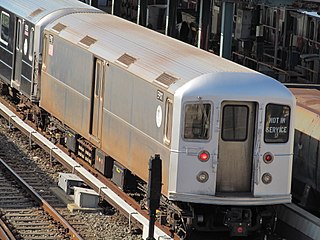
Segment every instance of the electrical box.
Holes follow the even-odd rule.
[[[114,160],[109,156],[108,156],[100,150],[98,149],[96,149],[95,162],[95,168],[105,176],[108,178],[111,178],[112,176],[113,168],[113,164]]]
[[[59,173],[59,178],[58,185],[65,193],[69,195],[73,195],[74,193],[74,188],[75,186],[79,187],[84,184],[83,180],[76,175],[75,174],[67,173]]]
[[[79,137],[80,136],[71,130],[67,130],[65,141],[65,144],[68,149],[75,153],[77,152],[77,140]]]
[[[114,162],[113,167],[113,172],[111,180],[119,187],[123,190],[126,191],[136,189],[137,185],[136,177],[132,174],[130,170],[127,169],[118,163],[116,162]]]
[[[75,204],[82,208],[96,208],[98,207],[99,199],[99,194],[97,194],[94,190],[85,188],[78,187],[74,187],[74,200]]]

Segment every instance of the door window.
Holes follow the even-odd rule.
[[[101,75],[100,77],[101,71],[101,61],[99,60],[96,61],[95,77],[95,97],[99,97],[100,95],[100,87]]]
[[[222,139],[225,141],[245,141],[247,137],[248,120],[248,116],[249,110],[247,106],[241,105],[226,105],[223,109],[222,135]]]
[[[169,145],[171,141],[172,129],[172,121],[173,107],[172,100],[168,98],[167,97],[166,104],[166,112],[165,129],[165,142],[168,146]]]

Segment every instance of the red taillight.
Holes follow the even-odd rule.
[[[210,157],[210,155],[208,151],[205,150],[201,151],[198,155],[198,159],[203,162],[209,161],[208,160]]]
[[[243,233],[244,230],[243,227],[239,226],[237,229],[237,233],[239,234]]]
[[[268,152],[264,154],[263,158],[264,162],[268,164],[272,162],[274,158],[273,154],[269,152]]]

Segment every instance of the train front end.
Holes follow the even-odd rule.
[[[178,136],[173,142],[170,164],[169,193],[169,199],[178,202],[182,208],[192,216],[189,220],[191,228],[203,231],[230,231],[232,236],[245,236],[260,229],[264,226],[272,231],[275,219],[272,209],[273,205],[291,202],[291,178],[293,143],[293,114],[295,106],[295,100],[291,93],[280,83],[266,76],[256,73],[215,73],[201,76],[187,83],[176,92],[174,104],[173,136]]]

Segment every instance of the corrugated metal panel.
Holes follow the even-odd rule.
[[[29,19],[31,22],[35,23],[45,16],[58,10],[62,9],[66,10],[67,9],[72,9],[75,13],[79,9],[96,9],[92,7],[77,0],[40,0],[42,1],[36,0],[0,0],[0,5],[11,12],[15,12],[18,15],[23,18]]]

